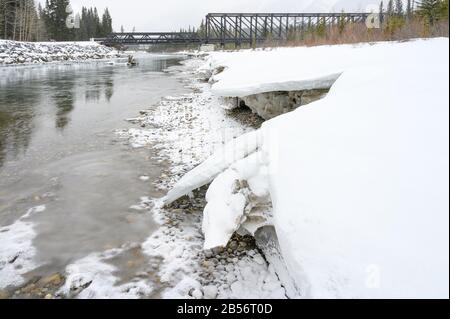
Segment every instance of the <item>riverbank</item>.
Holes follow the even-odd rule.
[[[205,187],[191,194],[190,198],[185,198],[167,207],[161,207],[159,201],[155,199],[143,198],[141,207],[150,211],[162,227],[142,244],[144,253],[153,258],[162,258],[157,275],[165,287],[161,292],[162,298],[287,298],[286,292],[273,268],[269,264],[251,236],[235,235],[226,247],[204,251],[202,247],[204,238],[202,232],[202,214],[205,204]],[[193,57],[183,62],[183,67],[171,67],[167,72],[179,78],[193,92],[182,96],[166,97],[154,110],[143,110],[140,116],[129,120],[142,127],[116,132],[123,138],[127,139],[134,148],[151,147],[157,151],[161,161],[168,161],[169,167],[155,184],[165,193],[187,172],[196,166],[227,142],[247,132],[254,131],[264,121],[247,109],[228,111],[221,107],[224,101],[212,95],[207,80],[208,75],[198,71],[199,67],[205,63],[204,59]]]
[[[260,227],[273,226],[278,237],[282,256],[301,297],[316,298],[448,298],[448,162],[448,37],[398,42],[292,48],[233,52],[214,52],[198,72],[207,72],[213,95],[232,99],[256,96],[254,110],[258,113],[277,104],[270,101],[280,92],[300,92],[300,99],[305,90],[330,90],[324,96],[295,110],[265,122],[260,129],[243,135],[220,148],[210,157],[179,180],[164,199],[166,206],[200,187],[208,187],[203,218],[204,250],[227,246],[235,231],[252,234]]]
[[[23,281],[31,266],[36,268],[32,221],[49,213],[53,202],[42,195],[31,210],[26,210],[0,231],[2,242],[11,239],[11,230],[17,230],[19,242],[29,244],[26,253],[6,255],[0,262],[0,275],[10,271],[18,277],[0,277],[20,281],[20,286],[0,293],[0,297],[101,298],[338,298],[448,296],[448,141],[448,68],[442,56],[448,56],[448,38],[407,42],[211,53],[183,61],[182,65],[164,66],[169,79],[178,79],[189,92],[181,94],[177,91],[127,117],[127,124],[111,133],[131,153],[137,152],[157,166],[136,176],[141,182],[151,184],[151,192],[133,192],[121,180],[109,190],[133,195],[142,194],[140,201],[113,216],[137,228],[152,217],[158,225],[154,230],[144,229],[144,238],[122,238],[137,231],[123,231],[118,241],[110,242],[117,230],[108,214],[100,227],[113,230],[101,246],[75,257],[59,272]],[[263,108],[275,105],[264,101],[278,95],[267,92],[299,92],[293,98],[302,100],[305,90],[330,90],[314,102],[265,122],[246,107],[232,101],[249,96],[264,96],[255,99]],[[128,87],[122,103],[129,106],[132,87]],[[417,54],[428,59],[411,69]],[[132,79],[139,83],[154,83],[135,74]],[[106,194],[104,205],[118,195]],[[92,194],[104,188],[92,187]],[[95,213],[107,211],[101,206]]]
[[[178,80],[162,71],[178,63],[185,57],[138,53],[139,67],[132,68],[122,65],[92,62],[69,64],[64,63],[39,65],[35,67],[4,67],[0,72],[0,237],[0,297],[15,298],[105,298],[109,297],[126,298],[152,297],[158,290],[158,282],[152,278],[159,260],[151,260],[143,254],[140,245],[159,227],[147,213],[137,207],[142,196],[159,197],[165,194],[152,186],[152,181],[158,178],[167,164],[158,162],[150,149],[133,149],[113,132],[117,129],[133,128],[133,124],[123,120],[139,114],[139,110],[156,104],[165,96],[175,96],[188,92]],[[82,285],[82,289],[66,291],[61,290],[65,283],[73,280]]]
[[[72,63],[92,60],[111,59],[123,56],[114,49],[100,45],[94,42],[22,42],[6,40],[0,40],[0,66],[11,65],[21,65],[68,62]]]
[[[126,194],[132,196],[142,195],[141,201],[132,205],[121,214],[117,211],[121,223],[114,226],[115,232],[119,234],[122,222],[138,228],[117,236],[103,236],[104,231],[96,238],[106,245],[83,249],[88,253],[74,255],[63,268],[48,265],[49,260],[39,258],[39,247],[35,246],[42,220],[51,224],[54,219],[53,200],[59,196],[53,194],[44,207],[36,207],[0,232],[0,237],[6,240],[14,240],[18,226],[28,227],[28,235],[22,239],[24,253],[17,254],[13,246],[0,253],[0,277],[4,279],[0,284],[0,296],[10,298],[250,298],[286,298],[286,293],[273,268],[269,265],[252,237],[236,235],[226,248],[207,251],[202,250],[203,237],[201,228],[205,189],[193,193],[192,199],[184,199],[166,208],[159,207],[158,199],[185,173],[197,165],[225,143],[240,135],[258,128],[263,121],[247,109],[227,111],[220,107],[222,101],[211,94],[205,75],[197,72],[198,67],[206,61],[195,57],[183,62],[182,66],[165,65],[168,79],[178,79],[191,93],[169,95],[154,105],[127,119],[129,129],[117,130],[114,135],[133,157],[147,154],[148,163],[159,163],[156,168],[139,173],[139,181],[144,184],[152,184],[150,192],[139,193],[128,188]],[[148,214],[152,214],[158,225],[155,231],[148,230],[145,240],[136,240],[136,236],[141,233],[152,219]],[[116,217],[114,213],[101,228],[109,229]],[[71,240],[66,235],[66,240],[57,242],[63,246]],[[57,229],[46,233],[55,237]],[[157,171],[162,169],[162,174],[156,178]],[[86,205],[82,211],[86,214],[88,209]],[[142,65],[132,70],[138,72]],[[104,201],[112,201],[106,195]],[[13,268],[22,265],[22,270]]]

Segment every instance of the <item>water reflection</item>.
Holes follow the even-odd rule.
[[[68,263],[92,253],[120,246],[129,242],[141,242],[150,235],[156,226],[148,215],[130,208],[138,202],[141,196],[162,197],[162,193],[140,180],[138,176],[147,175],[152,182],[160,175],[163,164],[154,159],[153,150],[147,148],[130,151],[130,147],[114,140],[113,130],[135,127],[123,119],[136,116],[141,109],[157,104],[163,96],[185,94],[181,83],[175,78],[160,72],[164,68],[178,63],[179,59],[170,57],[158,58],[153,57],[140,61],[139,67],[95,65],[70,68],[48,67],[15,73],[8,80],[1,77],[6,73],[0,67],[0,226],[10,225],[31,207],[44,204],[46,208],[43,213],[34,215],[32,220],[36,234],[32,246],[36,251],[35,259],[53,272],[63,272]],[[42,276],[48,275],[37,270],[33,275]]]
[[[103,96],[107,102],[111,102],[110,101],[114,93],[114,69],[110,68],[103,71],[101,75],[94,78],[90,78],[86,79],[85,86],[87,87],[85,95],[85,102],[99,102]]]
[[[179,58],[168,57],[152,58],[138,58],[140,65],[134,68],[130,68],[120,63],[113,66],[105,64],[56,65],[33,67],[0,67],[0,169],[4,166],[5,159],[14,160],[26,151],[33,137],[39,128],[46,128],[45,134],[49,137],[68,128],[73,121],[75,109],[83,109],[83,114],[77,116],[80,120],[76,124],[82,127],[91,112],[107,112],[108,108],[104,109],[107,105],[120,103],[122,108],[130,99],[134,99],[132,91],[138,87],[149,85],[153,72],[160,72],[166,68],[179,63]],[[51,132],[48,128],[47,122],[52,119],[56,132]],[[118,85],[121,89],[121,95],[113,102]]]
[[[109,103],[114,93],[114,81],[111,79],[107,79],[105,82],[105,98]]]
[[[29,146],[33,130],[33,123],[34,113],[31,106],[40,102],[40,92],[38,91],[30,90],[19,94],[13,89],[3,90],[0,96],[0,169],[2,166],[8,155],[13,158],[24,152]],[[10,101],[15,101],[15,103],[11,103]]]
[[[56,107],[55,127],[59,129],[64,129],[70,121],[70,113],[74,108],[75,99],[74,94],[74,84],[73,80],[64,81],[55,87],[55,92],[56,92],[53,96],[53,101]]]

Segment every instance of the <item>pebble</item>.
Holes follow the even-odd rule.
[[[218,291],[217,287],[212,285],[208,285],[208,286],[203,287],[204,298],[207,299],[214,299],[217,297]]]
[[[0,291],[0,300],[2,299],[6,299],[9,298],[9,294],[4,291]]]
[[[194,297],[196,299],[202,299],[203,297],[203,293],[198,289],[194,289],[191,293],[192,297]]]

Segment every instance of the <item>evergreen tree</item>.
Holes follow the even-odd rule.
[[[401,0],[396,0],[395,5],[395,14],[398,16],[403,16],[403,1]]]
[[[428,23],[431,25],[435,24],[439,19],[443,18],[448,17],[448,0],[422,0],[418,6],[418,12],[422,17],[426,18]]]
[[[206,29],[204,20],[202,19],[200,26],[197,31],[197,33],[199,37],[204,38],[206,37]]]
[[[93,12],[93,28],[94,26],[93,32],[93,36],[91,37],[99,37],[101,33],[101,24],[100,19],[98,13],[98,11],[96,7],[94,7]]]
[[[70,5],[70,0],[46,0],[46,5],[44,11],[44,15],[48,34],[50,38],[56,41],[65,41],[74,39],[74,33],[75,33],[73,28],[68,29],[67,23],[69,15],[72,12],[67,12]]]
[[[384,5],[383,1],[381,1],[379,7],[379,20],[382,25],[384,18]]]
[[[44,12],[44,8],[43,10],[42,6],[40,2],[38,5],[38,19],[36,29],[37,27],[36,34],[37,32],[36,40],[39,41],[43,41],[48,40],[48,36],[47,29],[45,21]]]
[[[393,0],[389,0],[388,4],[387,5],[387,10],[386,8],[387,15],[388,17],[392,17],[394,14],[394,4]]]
[[[108,8],[106,8],[102,16],[101,27],[101,37],[105,37],[111,33],[112,33],[112,19],[109,12]]]
[[[412,4],[411,0],[408,0],[407,2],[406,15],[409,19],[411,17],[412,13]]]

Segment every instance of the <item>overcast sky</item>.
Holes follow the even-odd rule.
[[[190,25],[198,27],[204,15],[210,12],[324,12],[339,12],[343,9],[348,12],[365,10],[370,4],[377,6],[380,0],[70,0],[75,12],[80,11],[82,6],[96,6],[102,12],[105,7],[109,7],[113,20],[113,27],[115,31],[119,31],[122,24],[127,32],[135,27],[137,31],[176,31],[181,27],[186,28]]]

